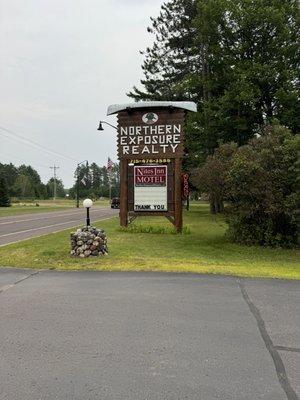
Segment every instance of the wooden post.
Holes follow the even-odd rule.
[[[124,159],[120,161],[120,225],[124,227],[128,227],[128,160]]]
[[[181,159],[177,158],[175,158],[174,179],[175,179],[174,186],[174,199],[175,203],[174,212],[175,226],[178,233],[182,233],[182,207],[181,186]]]

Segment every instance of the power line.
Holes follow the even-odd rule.
[[[18,161],[18,162],[26,165],[27,164],[31,165],[35,167],[43,168],[47,168],[48,170],[49,166],[47,165],[43,165],[37,164],[34,162],[24,161],[24,159],[19,159],[21,158],[17,157],[16,156],[6,152],[4,153],[1,148],[0,151],[0,153],[5,156],[9,158],[13,158],[13,159]]]
[[[69,156],[65,155],[54,150],[48,148],[30,139],[28,139],[20,135],[13,131],[0,126],[0,130],[4,131],[14,136],[12,137],[8,136],[0,132],[0,134],[7,138],[11,139],[20,140],[24,142],[24,144],[26,144],[30,146],[36,147],[52,155],[54,155],[73,161],[77,162],[78,160]]]

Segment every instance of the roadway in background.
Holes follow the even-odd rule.
[[[72,208],[74,209],[67,210],[19,215],[3,217],[0,218],[0,246],[30,238],[40,236],[46,234],[55,232],[80,225],[84,225],[86,216],[86,210],[82,208]],[[118,215],[118,210],[111,209],[108,207],[94,207],[90,209],[91,224],[96,221],[103,220]]]

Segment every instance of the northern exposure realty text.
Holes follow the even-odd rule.
[[[182,124],[172,125],[158,125],[148,126],[150,125],[136,126],[120,127],[120,135],[119,137],[121,150],[123,155],[155,154],[164,154],[175,153],[182,139]]]

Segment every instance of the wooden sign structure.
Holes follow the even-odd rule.
[[[134,219],[139,216],[164,216],[172,222],[179,233],[182,229],[182,160],[184,153],[184,130],[187,111],[197,112],[196,104],[192,102],[168,102],[156,101],[154,102],[142,102],[119,105],[113,105],[108,108],[107,115],[117,114],[118,122],[118,155],[120,162],[120,225],[126,227]]]

